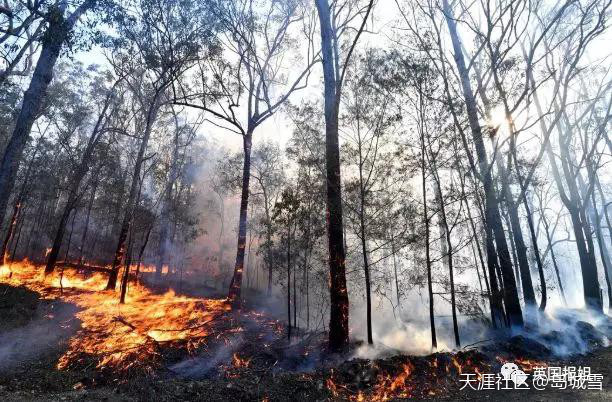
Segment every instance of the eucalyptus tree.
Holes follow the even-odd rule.
[[[397,176],[395,163],[394,135],[398,131],[401,120],[400,110],[390,97],[376,87],[376,77],[368,70],[369,64],[377,62],[371,54],[364,56],[351,70],[346,83],[345,95],[341,103],[344,107],[339,119],[340,126],[339,130],[344,140],[344,145],[341,155],[348,174],[345,185],[347,196],[344,204],[347,208],[348,221],[360,241],[365,286],[367,339],[369,344],[373,344],[372,331],[372,272],[372,266],[384,259],[379,259],[372,263],[372,255],[376,250],[370,249],[370,243],[383,232],[378,225],[388,223],[381,218],[385,211],[393,209],[393,205],[405,196],[400,190],[402,179],[406,175]]]
[[[344,242],[341,185],[339,129],[339,115],[344,79],[359,39],[365,29],[367,21],[374,6],[374,0],[363,2],[342,1],[330,4],[328,0],[315,0],[319,18],[319,29],[321,37],[321,49],[324,85],[325,140],[328,230],[330,285],[330,305],[329,348],[333,351],[338,351],[348,346],[349,336],[349,302],[346,281],[346,258]]]
[[[188,163],[188,149],[193,143],[199,123],[198,120],[193,125],[183,119],[179,110],[171,108],[166,125],[172,128],[173,133],[172,140],[164,154],[163,165],[165,169],[158,174],[163,177],[160,184],[161,188],[161,206],[159,220],[159,237],[155,275],[156,279],[159,280],[162,273],[162,268],[166,260],[166,255],[171,246],[170,223],[173,209],[173,205],[175,200],[179,195],[181,187],[181,172]]]
[[[275,114],[294,92],[306,87],[311,68],[318,58],[312,43],[314,28],[308,16],[308,9],[303,2],[293,0],[281,1],[264,0],[255,4],[250,0],[242,0],[234,2],[215,1],[209,4],[217,19],[218,34],[216,38],[219,46],[213,58],[206,54],[199,61],[192,78],[195,84],[185,82],[177,83],[173,88],[174,103],[200,109],[208,113],[210,124],[242,137],[243,159],[236,262],[228,296],[234,306],[239,308],[246,243],[252,146],[254,133],[265,121]],[[298,44],[301,38],[307,40],[305,45]]]
[[[205,17],[194,24],[184,17],[202,11],[200,6],[193,2],[177,2],[173,0],[142,0],[133,7],[125,10],[126,14],[120,21],[119,27],[122,37],[117,40],[118,50],[114,53],[112,62],[117,74],[125,77],[125,81],[138,105],[138,115],[135,121],[135,131],[141,134],[139,140],[140,144],[135,159],[132,177],[107,286],[107,290],[115,288],[119,268],[125,254],[127,237],[133,216],[139,185],[139,179],[148,143],[162,108],[170,103],[171,98],[169,91],[172,85],[192,64],[201,47],[207,45],[201,41],[202,35],[209,35],[212,27],[208,25]]]

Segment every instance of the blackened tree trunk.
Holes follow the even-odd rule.
[[[348,321],[349,317],[349,303],[346,280],[345,254],[343,224],[341,189],[340,155],[338,125],[340,94],[341,83],[337,82],[336,73],[333,43],[335,38],[335,33],[332,27],[329,4],[327,0],[315,0],[319,16],[322,48],[322,58],[324,82],[324,106],[326,127],[325,131],[326,145],[326,166],[327,216],[330,281],[329,283],[330,295],[329,346],[332,351],[340,351],[348,345],[349,337]]]
[[[287,233],[287,310],[288,324],[287,328],[288,334],[288,340],[292,339],[291,338],[292,327],[291,314],[291,223],[289,223]]]
[[[149,240],[151,231],[152,231],[153,225],[154,224],[151,224],[146,232],[145,236],[140,249],[138,256],[138,260],[135,275],[135,279],[138,283],[139,274],[143,255]]]
[[[91,212],[95,198],[99,181],[98,179],[95,179],[91,190],[91,195],[88,203],[86,216],[83,233],[81,239],[79,251],[78,266],[80,267],[83,262],[85,243],[86,245],[87,236],[89,228],[90,216],[91,218]]]
[[[525,244],[517,206],[514,201],[510,189],[508,181],[508,173],[498,158],[498,167],[500,170],[500,178],[502,182],[503,193],[505,197],[509,220],[512,230],[511,230],[516,250],[520,276],[525,304],[528,313],[532,314],[533,310],[537,309],[536,305],[535,292],[533,286],[527,254],[527,247]]]
[[[241,304],[241,288],[244,265],[246,243],[247,227],[247,220],[249,193],[252,141],[252,132],[250,129],[243,137],[243,149],[244,157],[241,196],[241,200],[239,218],[238,239],[236,259],[233,276],[230,285],[228,298],[234,308],[240,308]]]
[[[570,215],[571,220],[580,262],[583,285],[583,291],[586,307],[594,311],[601,313],[603,307],[601,298],[593,249],[588,247],[587,242],[591,235],[589,227],[584,214],[579,205],[578,196],[578,192],[574,178],[566,177],[566,182],[569,194],[566,194],[563,185],[563,180],[560,173],[550,144],[548,144],[547,151],[552,171],[562,200]]]
[[[485,224],[491,229],[486,233],[491,233],[495,239],[495,246],[490,241],[487,247],[488,252],[496,253],[490,247],[497,247],[496,254],[498,255],[504,284],[503,293],[508,324],[512,326],[523,326],[522,310],[519,299],[509,251],[499,212],[498,201],[493,187],[492,178],[483,139],[482,129],[479,122],[476,102],[470,81],[468,72],[463,55],[461,44],[453,15],[447,0],[443,0],[445,17],[450,33],[456,63],[466,105],[466,109],[478,160],[479,169],[484,188],[486,217]]]
[[[563,287],[557,262],[554,250],[554,245],[553,240],[548,221],[546,217],[543,209],[540,210],[541,217],[544,227],[549,249],[550,249],[551,257],[557,280],[559,287],[559,291],[562,299],[565,306],[567,306],[567,301]]]
[[[136,159],[128,198],[116,248],[106,289],[111,290],[115,290],[120,265],[124,256],[127,236],[129,231],[133,216],[137,195],[139,188],[140,174],[144,160],[144,156],[152,130],[158,114],[161,100],[162,90],[160,89],[156,91],[149,107],[146,117],[145,127],[139,150]]]
[[[591,194],[591,208],[590,208],[595,229],[595,234],[600,252],[600,256],[604,271],[608,294],[608,300],[609,312],[612,308],[612,286],[610,278],[610,271],[612,268],[610,258],[601,227],[600,217],[595,198],[594,191]]]
[[[429,302],[429,310],[430,328],[432,344],[432,350],[437,350],[437,344],[434,309],[434,298],[432,280],[432,274],[430,254],[429,226],[430,222],[427,204],[426,168],[425,162],[426,160],[425,154],[426,150],[424,140],[424,135],[422,132],[420,136],[421,146],[421,174],[422,186],[423,208],[423,221],[425,233],[424,241],[427,278]]]
[[[526,213],[526,217],[530,233],[533,249],[534,256],[536,260],[536,264],[538,268],[538,273],[540,282],[541,292],[541,299],[539,309],[540,311],[544,311],[546,307],[547,301],[547,293],[546,282],[544,273],[544,269],[537,240],[537,236],[533,219],[532,212],[527,199],[527,194],[523,198],[523,203]]]
[[[127,257],[125,260],[124,269],[121,286],[120,299],[120,304],[125,304],[125,298],[127,293],[127,289],[131,264],[132,257],[133,229],[132,227],[129,234],[128,245]]]

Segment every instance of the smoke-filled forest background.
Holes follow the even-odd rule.
[[[460,0],[340,0],[238,0],[234,1],[150,0],[4,1],[0,6],[0,234],[4,262],[0,275],[8,275],[26,258],[48,276],[70,269],[103,272],[107,288],[124,301],[131,281],[211,297],[227,297],[232,307],[261,306],[287,326],[288,338],[325,330],[331,350],[342,350],[352,340],[421,354],[480,341],[491,328],[502,331],[554,324],[541,320],[567,309],[585,309],[590,317],[602,317],[612,305],[611,140],[612,81],[608,0],[513,0],[468,2]]]

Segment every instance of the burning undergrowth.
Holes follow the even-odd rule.
[[[538,367],[545,367],[571,346],[569,338],[576,339],[576,352],[607,344],[610,329],[606,321],[595,326],[568,313],[556,315],[537,332],[528,328],[513,337],[503,338],[470,349],[419,356],[407,356],[397,352],[382,354],[376,359],[351,359],[359,345],[353,345],[352,352],[342,355],[330,355],[325,350],[325,333],[305,333],[289,342],[284,324],[259,311],[246,309],[233,313],[225,300],[198,298],[175,294],[172,290],[160,294],[139,284],[131,284],[125,304],[120,304],[117,291],[104,291],[107,276],[102,273],[80,274],[67,270],[45,280],[41,268],[25,262],[13,265],[12,275],[6,267],[1,267],[0,282],[20,299],[25,309],[32,310],[37,298],[63,308],[48,309],[19,328],[3,333],[4,337],[18,338],[33,328],[43,328],[41,320],[55,319],[57,328],[65,328],[62,336],[66,337],[61,354],[53,363],[53,369],[60,372],[88,373],[77,382],[72,376],[70,388],[83,390],[116,383],[127,394],[141,400],[198,399],[205,395],[211,400],[278,400],[295,399],[377,401],[407,398],[446,398],[459,390],[461,374],[497,373],[505,362],[516,362],[527,373]],[[575,334],[569,335],[560,328],[576,328]],[[47,339],[41,335],[39,345],[31,343],[34,350]],[[27,337],[38,338],[37,332],[31,332]],[[565,349],[554,348],[562,343]]]
[[[120,304],[117,292],[103,290],[107,281],[104,274],[80,275],[70,271],[45,279],[40,268],[26,262],[13,267],[12,274],[2,276],[0,280],[10,285],[23,285],[40,294],[43,299],[61,298],[62,302],[72,303],[78,310],[73,317],[81,323],[78,332],[70,338],[67,349],[57,363],[57,369],[76,368],[94,365],[99,371],[107,371],[119,379],[142,373],[152,374],[162,366],[161,361],[168,356],[189,354],[198,348],[211,333],[214,321],[229,312],[229,306],[224,300],[200,299],[176,295],[172,290],[159,295],[140,285],[131,285],[125,304]]]
[[[330,375],[325,384],[335,398],[359,401],[365,400],[372,401],[382,401],[399,398],[424,398],[445,395],[455,390],[461,373],[466,372],[478,374],[490,370],[490,365],[486,356],[476,351],[467,351],[454,354],[446,353],[437,353],[427,356],[420,357],[410,356],[397,356],[390,358],[376,361],[366,360],[352,360],[331,371]]]

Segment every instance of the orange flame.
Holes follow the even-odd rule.
[[[63,369],[81,362],[88,358],[93,358],[98,368],[108,367],[121,371],[127,370],[137,365],[149,372],[159,359],[159,345],[170,344],[180,346],[189,352],[199,345],[212,328],[207,324],[231,308],[224,300],[194,298],[176,295],[172,289],[164,294],[155,294],[139,284],[131,284],[124,304],[119,304],[119,291],[108,291],[104,290],[108,278],[102,273],[95,273],[86,278],[66,269],[63,274],[63,301],[75,304],[80,310],[75,316],[80,322],[81,328],[69,341],[68,351],[58,360],[57,367]],[[25,261],[13,265],[14,276],[8,278],[0,274],[0,282],[15,286],[23,285],[41,294],[42,298],[53,299],[59,296],[57,290],[60,286],[60,279],[58,275],[45,279],[43,269]],[[6,268],[1,266],[0,273],[5,272]]]

